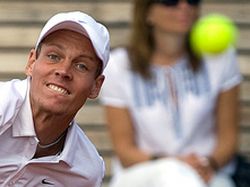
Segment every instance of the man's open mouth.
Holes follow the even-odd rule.
[[[63,95],[68,95],[71,93],[69,91],[64,88],[61,87],[57,85],[52,84],[48,84],[47,87],[54,91],[59,93]]]

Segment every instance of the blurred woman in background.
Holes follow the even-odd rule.
[[[231,47],[219,55],[213,56],[205,55],[200,59],[194,54],[189,45],[189,34],[194,22],[199,18],[201,0],[135,0],[131,39],[128,47],[113,49],[110,62],[105,72],[106,78],[101,95],[101,100],[106,109],[108,127],[116,156],[113,161],[113,170],[114,180],[118,180],[124,171],[141,163],[159,159],[175,158],[191,166],[209,187],[230,187],[234,185],[230,177],[234,170],[235,165],[233,160],[237,147],[238,121],[238,93],[241,77],[236,59],[235,50]]]

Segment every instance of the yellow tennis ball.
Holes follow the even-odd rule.
[[[219,14],[209,14],[199,19],[194,25],[190,33],[190,43],[191,47],[193,50],[197,55],[208,54],[217,54],[221,53],[226,50],[229,46],[234,45],[236,44],[237,36],[238,31],[231,19],[223,15]]]

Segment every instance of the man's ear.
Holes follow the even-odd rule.
[[[104,75],[99,75],[96,79],[94,85],[93,85],[89,96],[88,97],[88,98],[93,99],[94,99],[98,96],[100,91],[105,78]]]
[[[28,61],[25,68],[25,72],[27,76],[32,76],[33,68],[34,64],[36,60],[36,54],[35,49],[31,49],[31,50],[28,57]]]

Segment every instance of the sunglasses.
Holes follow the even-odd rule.
[[[155,0],[156,3],[160,3],[167,6],[176,6],[179,2],[179,0]],[[186,0],[188,4],[194,6],[198,6],[200,4],[201,0]]]

